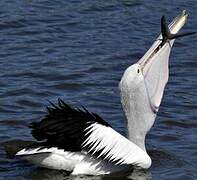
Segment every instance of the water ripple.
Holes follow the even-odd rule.
[[[196,2],[192,0],[184,1],[157,1],[153,0],[147,1],[140,0],[92,1],[71,0],[67,1],[53,0],[16,1],[6,0],[0,2],[0,43],[1,47],[0,52],[0,103],[0,143],[14,139],[31,140],[30,131],[27,127],[29,123],[42,118],[46,112],[45,106],[49,105],[48,100],[55,102],[60,97],[72,105],[79,106],[83,105],[91,111],[96,112],[113,125],[116,130],[125,135],[126,133],[123,114],[120,103],[118,85],[120,79],[125,69],[139,59],[149,47],[160,31],[160,17],[164,14],[170,19],[175,16],[184,8],[188,10],[191,15],[185,29],[195,31],[197,26],[196,11]],[[147,140],[147,146],[153,159],[153,167],[147,172],[140,172],[135,178],[150,178],[150,172],[153,179],[195,179],[196,175],[195,168],[197,162],[196,155],[196,123],[197,95],[196,91],[197,83],[197,66],[196,49],[197,45],[196,36],[176,40],[170,60],[170,77],[155,125],[148,135]],[[51,171],[36,168],[23,162],[8,159],[4,151],[0,149],[0,178],[38,179],[53,177],[55,179],[62,178],[73,179],[59,171]],[[86,180],[90,177],[82,177]]]

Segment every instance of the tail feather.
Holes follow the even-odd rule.
[[[12,140],[2,143],[1,142],[1,147],[3,147],[6,153],[9,158],[14,158],[16,153],[21,150],[24,149],[24,148],[34,144],[36,142],[32,141],[27,141],[15,139],[16,140]]]

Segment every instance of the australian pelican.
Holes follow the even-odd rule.
[[[49,113],[39,122],[35,122],[31,123],[32,133],[33,137],[39,142],[19,151],[16,155],[26,160],[39,166],[54,169],[70,171],[73,174],[80,174],[97,175],[114,173],[118,172],[127,171],[136,166],[147,169],[151,166],[151,159],[146,151],[145,144],[145,139],[146,135],[151,128],[155,120],[161,101],[166,83],[167,83],[169,75],[168,64],[170,52],[175,39],[187,35],[194,33],[178,33],[187,20],[188,14],[184,10],[180,15],[175,18],[168,27],[164,15],[161,20],[161,34],[156,40],[149,50],[145,54],[137,63],[127,68],[119,84],[122,106],[127,120],[128,134],[127,138],[117,132],[105,121],[101,117],[94,113],[89,112],[84,108],[80,109],[71,107],[60,99],[57,105],[51,103],[51,107],[47,107]]]

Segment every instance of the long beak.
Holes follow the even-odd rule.
[[[181,37],[178,33],[185,23],[186,23],[188,15],[185,10],[180,14],[180,15],[175,18],[169,26],[166,25],[165,19],[163,16],[161,23],[162,33],[153,44],[151,47],[139,61],[136,63],[140,65],[140,67],[141,71],[144,76],[144,78],[147,90],[148,95],[149,95],[151,107],[154,112],[158,110],[163,94],[165,86],[168,80],[169,74],[168,64],[169,62],[169,57],[173,43],[174,43],[176,37]],[[185,34],[187,35],[192,34],[194,33],[188,33],[190,34]]]
[[[179,30],[183,27],[187,20],[188,16],[186,10],[183,10],[181,14],[174,19],[170,24],[171,25],[167,26],[166,21],[164,16],[162,17],[161,22],[161,33],[157,39],[153,44],[151,47],[145,54],[137,63],[140,64],[142,71],[145,76],[146,73],[146,69],[145,67],[152,58],[162,49],[164,49],[165,46],[169,45],[172,47],[173,44],[176,37],[177,36],[179,36]],[[190,32],[192,33],[188,33],[188,35],[196,33],[194,32]]]
[[[197,32],[187,32],[181,33],[177,32],[176,34],[171,33],[169,28],[166,22],[165,16],[162,16],[161,21],[161,28],[162,38],[162,42],[160,46],[162,46],[169,40],[175,39],[186,36],[195,34]]]

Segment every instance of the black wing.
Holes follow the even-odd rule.
[[[58,101],[58,105],[51,103],[51,107],[47,107],[48,113],[40,122],[35,122],[31,123],[29,127],[32,128],[32,133],[33,137],[39,141],[44,141],[43,145],[49,147],[56,147],[69,151],[81,151],[82,149],[82,143],[88,138],[87,129],[90,125],[96,122],[105,126],[111,126],[99,116],[97,114],[88,112],[85,108],[81,109],[71,107],[60,99]]]

